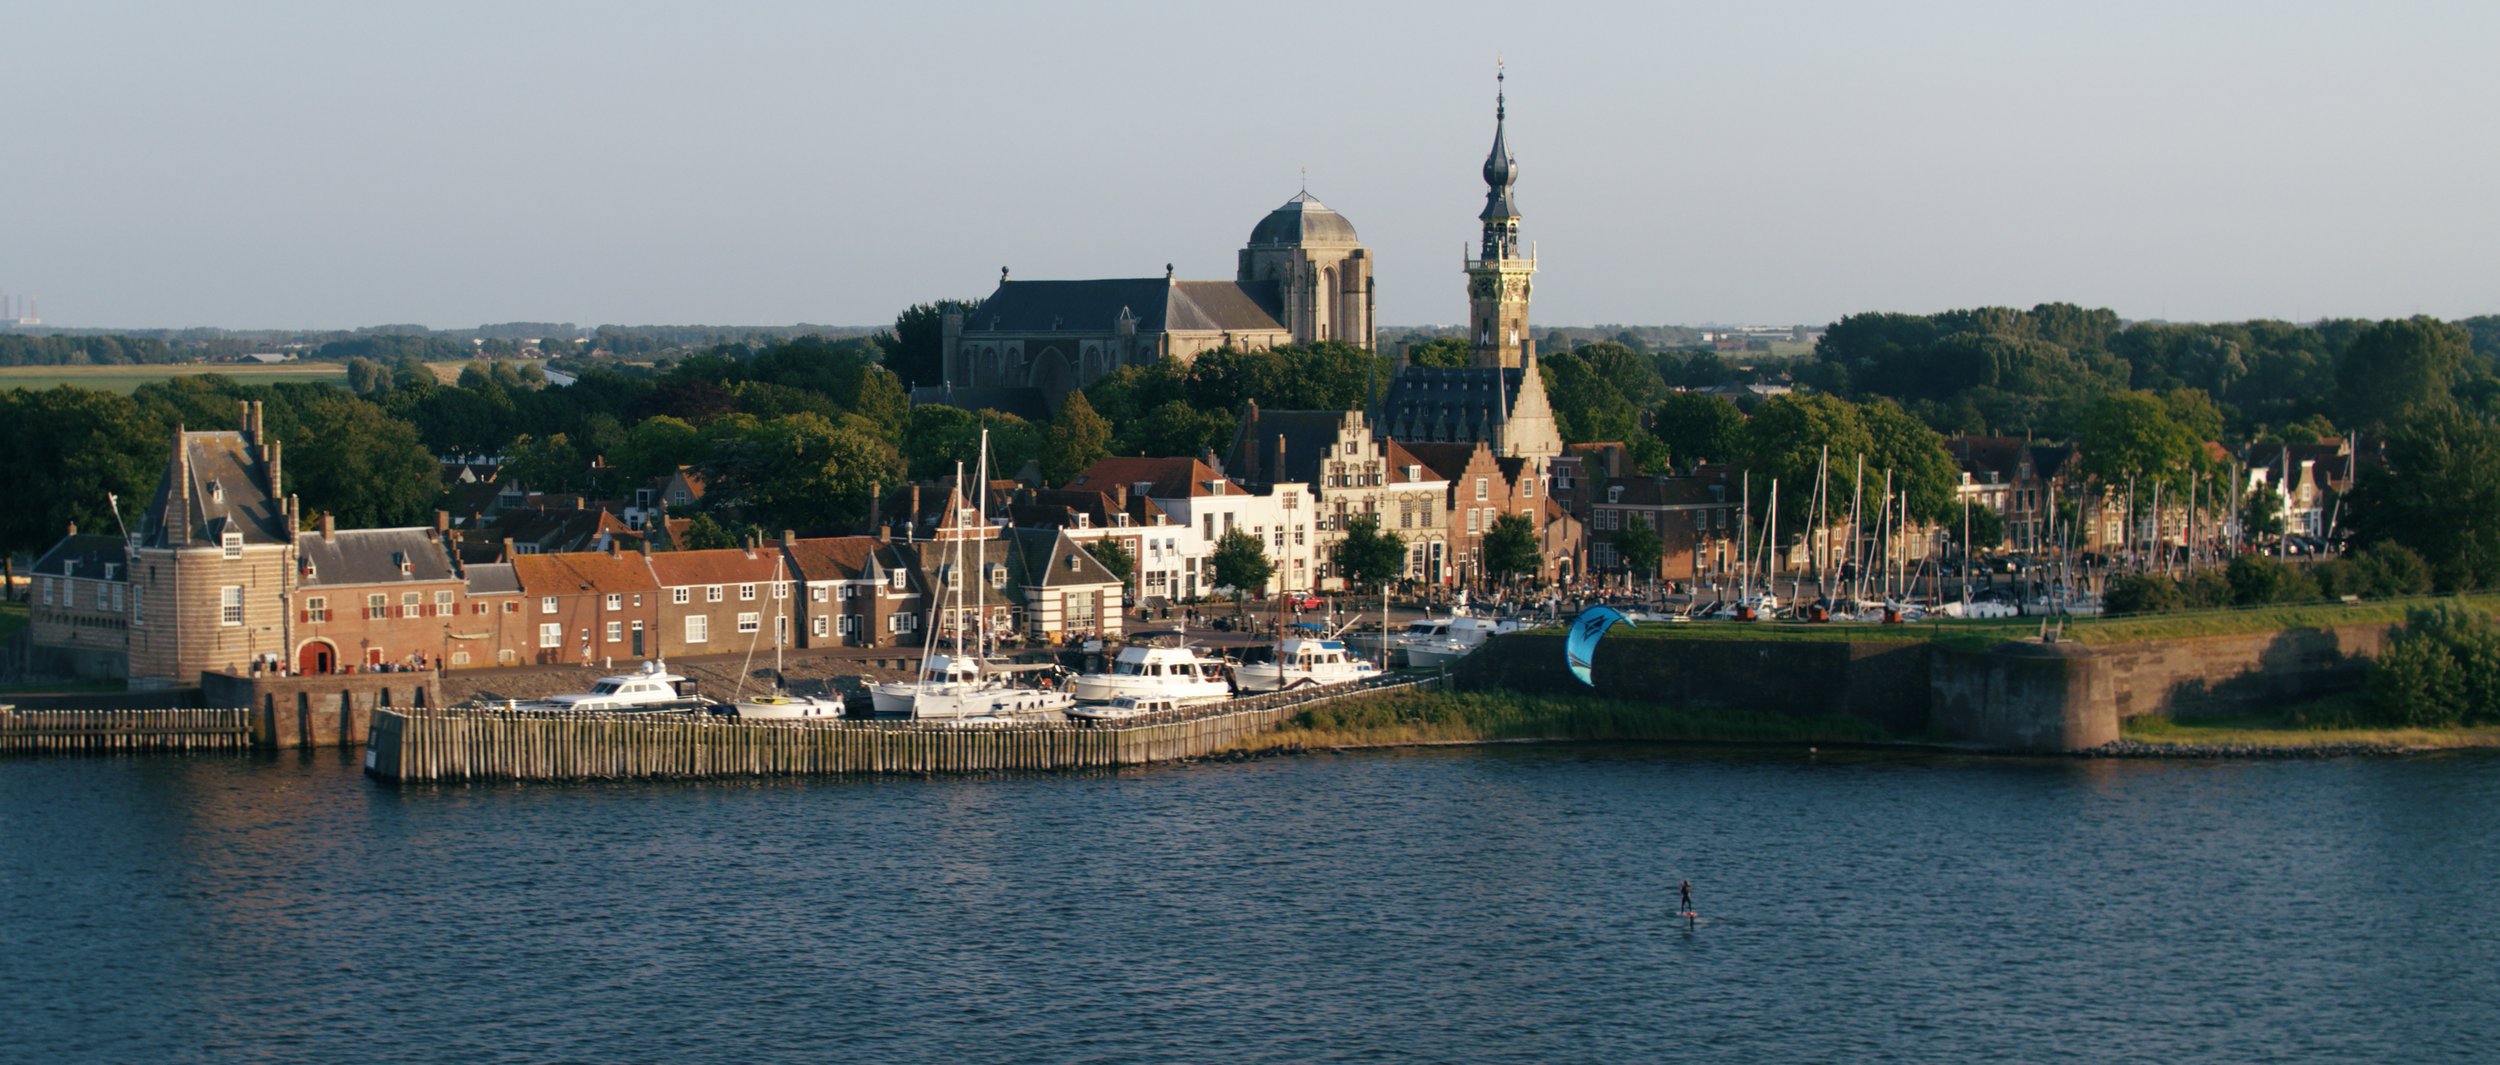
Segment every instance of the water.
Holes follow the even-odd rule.
[[[2193,765],[1621,748],[1509,748],[1319,756],[1092,776],[390,790],[364,781],[344,756],[0,759],[0,1058],[9,1061],[1371,1061],[2483,1060],[2500,1014],[2500,943],[2489,899],[2500,862],[2500,756]],[[1669,915],[1687,876],[1704,919],[1690,929]]]

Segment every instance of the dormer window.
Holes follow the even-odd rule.
[[[1090,528],[1090,515],[1082,513],[1075,515],[1077,528],[1082,529]]]
[[[1004,589],[1007,582],[1007,569],[1003,564],[990,564],[988,577],[990,585],[993,589]]]
[[[1607,495],[1609,503],[1620,503],[1623,489],[1622,485],[1609,486]]]
[[[207,486],[209,499],[212,503],[223,504],[225,499],[221,483],[212,479]]]
[[[896,570],[890,574],[889,585],[890,589],[895,592],[903,592],[907,590],[907,574],[901,570]]]
[[[239,532],[225,532],[221,538],[221,544],[223,551],[223,556],[228,559],[239,559],[242,555],[243,538]]]

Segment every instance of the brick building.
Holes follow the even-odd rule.
[[[780,567],[781,551],[749,548],[665,552],[646,556],[650,576],[659,589],[658,653],[664,655],[712,654],[773,646],[776,639],[787,639],[797,606],[789,600],[790,580]]]
[[[98,679],[127,677],[127,545],[120,537],[80,534],[73,523],[64,538],[38,559],[30,573],[29,641],[39,653],[37,672]]]
[[[1740,525],[1738,492],[1721,476],[1623,478],[1604,485],[1591,501],[1588,528],[1590,569],[1595,574],[1626,574],[1612,541],[1619,533],[1637,521],[1652,530],[1661,543],[1662,557],[1658,573],[1627,574],[1634,581],[1710,579],[1733,568]]]
[[[264,438],[259,403],[242,402],[242,431],[175,431],[168,469],[141,517],[141,527],[130,549],[128,656],[132,689],[188,687],[210,670],[245,671],[258,659],[279,660],[290,650],[288,602],[294,585],[294,505],[281,494],[280,444]]]
[[[524,635],[518,659],[541,664],[603,664],[618,659],[636,660],[663,652],[659,586],[645,555],[613,548],[606,552],[511,555],[510,562],[520,587]]]
[[[781,544],[794,586],[794,615],[802,619],[795,641],[805,647],[894,647],[919,645],[927,607],[912,551],[870,535],[785,540]]]
[[[297,578],[291,648],[287,659],[299,673],[322,674],[350,665],[366,670],[380,665],[449,658],[453,623],[466,621],[466,583],[452,564],[439,528],[337,530],[330,515],[324,514],[317,530],[297,537]]]

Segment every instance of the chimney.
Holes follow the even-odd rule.
[[[502,541],[502,554],[501,561],[508,563],[513,562],[517,556],[512,538],[506,536]]]
[[[171,476],[174,482],[163,517],[165,525],[162,531],[168,546],[179,546],[187,544],[191,537],[189,518],[194,486],[184,429],[179,423],[173,432],[173,448],[175,455],[175,466]]]
[[[1281,481],[1286,471],[1286,439],[1280,432],[1275,439],[1273,468],[1269,470],[1265,479],[1271,484]]]
[[[281,494],[281,447],[278,441],[270,441],[265,446],[266,464],[265,462],[266,490],[274,498]]]
[[[433,539],[439,541],[449,539],[450,517],[447,510],[437,509],[434,514]]]
[[[72,520],[67,523],[67,530],[66,535],[75,537],[78,533],[78,527],[76,521]]]
[[[607,554],[612,558],[617,558],[621,557],[621,547],[617,539],[613,537],[607,538]]]
[[[1121,483],[1114,486],[1114,493],[1117,511],[1121,513],[1127,513],[1129,509],[1130,491],[1129,484]]]
[[[880,536],[884,534],[881,511],[882,493],[882,483],[872,483],[869,504],[868,528],[871,534]]]
[[[319,528],[321,538],[326,543],[334,540],[335,528],[334,515],[330,512],[324,511],[320,517]]]
[[[257,443],[253,422],[253,400],[239,400],[238,404],[239,410],[239,429],[247,445]]]
[[[911,484],[908,498],[909,506],[906,518],[907,524],[907,529],[916,529],[917,520],[921,510],[921,486],[915,482]],[[907,532],[907,540],[910,538]]]
[[[789,529],[783,529],[780,535],[780,547],[787,549],[794,545],[795,538],[794,531]]]

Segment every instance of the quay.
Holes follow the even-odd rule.
[[[1442,685],[1438,675],[1277,693],[1119,722],[976,725],[945,725],[900,721],[746,722],[704,715],[576,714],[501,709],[389,709],[376,712],[366,750],[366,773],[394,784],[646,780],[888,773],[917,774],[1010,772],[1113,768],[1203,757],[1225,751],[1242,737],[1270,730],[1307,706],[1347,698]]]

